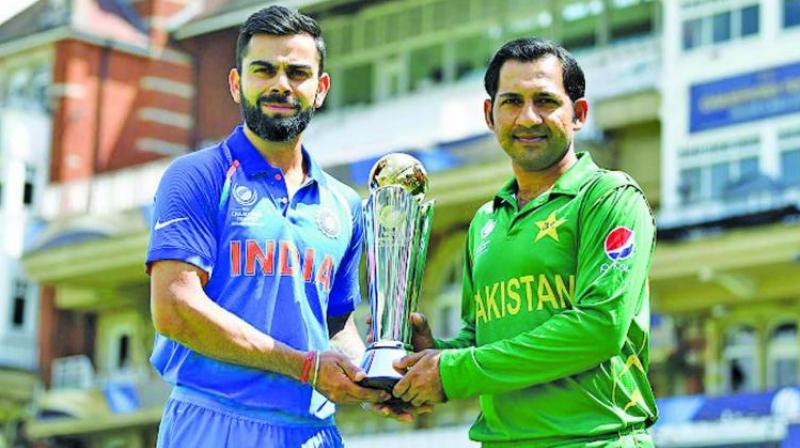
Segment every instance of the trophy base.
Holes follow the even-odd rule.
[[[394,369],[392,364],[394,361],[405,357],[408,353],[402,342],[396,341],[379,341],[370,345],[367,349],[361,363],[361,368],[365,371],[367,376],[358,383],[362,386],[391,392],[395,384],[401,379],[402,375]]]

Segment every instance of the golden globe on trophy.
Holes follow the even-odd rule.
[[[368,387],[390,391],[402,376],[392,366],[393,361],[407,355],[411,350],[411,340],[412,332],[409,320],[410,313],[416,310],[421,286],[434,206],[434,201],[423,202],[428,186],[427,174],[421,163],[409,154],[393,153],[380,158],[371,170],[369,182],[370,193],[364,204],[365,236],[373,342],[367,348],[360,366],[368,374],[361,384]]]

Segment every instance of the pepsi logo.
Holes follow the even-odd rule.
[[[610,231],[604,242],[604,247],[606,255],[613,261],[617,261],[627,259],[633,254],[634,248],[634,232],[626,227],[617,227]]]

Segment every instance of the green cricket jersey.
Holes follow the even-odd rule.
[[[481,413],[470,431],[470,437],[489,446],[534,446],[581,445],[592,440],[612,439],[650,426],[657,418],[656,404],[646,374],[648,363],[649,306],[647,277],[654,245],[654,219],[639,186],[626,174],[599,169],[588,154],[578,154],[578,161],[559,178],[551,190],[518,209],[515,197],[516,181],[512,178],[493,200],[481,207],[471,223],[466,244],[462,313],[463,327],[456,338],[437,342],[438,348],[444,349],[439,363],[443,388],[449,399],[479,395]]]

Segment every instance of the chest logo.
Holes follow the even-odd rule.
[[[330,209],[324,208],[317,213],[316,220],[317,225],[321,232],[326,236],[333,239],[338,237],[341,232],[341,226],[338,218]]]
[[[485,223],[485,224],[481,230],[481,237],[482,239],[486,239],[491,233],[494,229],[495,228],[495,224],[494,220],[490,220]]]
[[[607,256],[613,261],[623,260],[629,258],[634,253],[634,233],[631,229],[621,226],[613,229],[607,236],[604,243],[604,249]]]
[[[535,223],[539,230],[535,239],[537,242],[541,239],[547,236],[558,242],[559,240],[557,228],[566,222],[566,220],[562,218],[557,218],[555,212],[552,212],[546,219]]]
[[[258,200],[258,196],[256,191],[246,186],[242,185],[235,184],[232,190],[232,194],[234,198],[240,205],[245,206],[250,206],[254,204]]]

